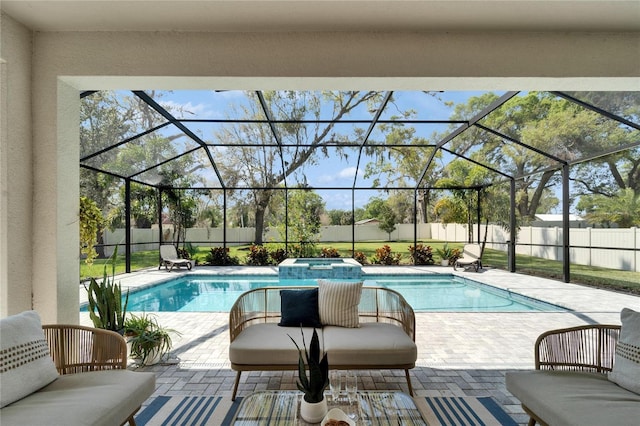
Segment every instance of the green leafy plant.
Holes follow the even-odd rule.
[[[451,257],[453,253],[453,249],[448,246],[448,243],[445,243],[443,247],[439,249],[436,249],[436,253],[439,255],[442,260],[448,260],[450,264],[451,262]]]
[[[210,251],[207,256],[207,264],[215,266],[234,266],[239,264],[239,260],[235,257],[229,256],[229,248],[219,247],[213,247]]]
[[[103,228],[105,221],[100,210],[97,205],[96,202],[86,197],[80,197],[79,221],[80,235],[80,253],[86,256],[84,262],[90,266],[98,255],[95,249],[97,242],[98,234]]]
[[[127,343],[130,344],[130,355],[134,358],[139,359],[142,364],[146,365],[151,363],[155,360],[160,360],[172,347],[171,333],[181,335],[177,331],[165,328],[159,325],[155,317],[145,314],[139,316],[132,314],[125,322],[124,330],[127,337]]]
[[[303,332],[301,330],[303,342],[303,351],[293,338],[289,336],[299,352],[298,371],[299,380],[297,384],[298,389],[304,393],[304,400],[310,403],[317,403],[322,401],[324,397],[323,393],[325,389],[329,384],[328,372],[329,368],[328,361],[326,352],[320,359],[320,348],[319,339],[315,327],[308,351],[307,350]],[[307,376],[307,365],[310,373]]]
[[[128,289],[123,302],[121,285],[115,283],[115,270],[117,254],[117,245],[113,254],[109,260],[104,266],[102,281],[98,282],[95,278],[91,278],[88,286],[84,284],[88,294],[89,315],[95,327],[123,333],[129,294]],[[107,267],[111,263],[111,278],[107,273]]]
[[[415,246],[409,246],[409,251],[411,255],[413,261],[415,265],[429,265],[434,263],[433,255],[431,246],[426,246],[420,243]]]

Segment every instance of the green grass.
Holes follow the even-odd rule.
[[[570,270],[571,282],[616,291],[640,295],[640,273],[572,264]],[[516,256],[516,272],[558,280],[563,280],[563,267],[562,262],[521,255]],[[376,250],[384,245],[389,245],[394,253],[402,253],[402,258],[400,264],[409,265],[411,261],[408,247],[413,245],[413,241],[389,242],[378,241],[374,242],[358,242],[355,246],[356,251],[361,251],[370,259],[374,256]],[[132,253],[131,267],[133,271],[158,266],[158,250]],[[507,270],[507,254],[501,251],[486,249],[483,255],[483,266]],[[92,266],[87,265],[81,260],[80,267],[80,273],[82,278],[93,276],[102,278],[104,265],[108,259],[97,259]],[[329,243],[317,245],[318,254],[322,247],[331,247],[337,249],[343,257],[351,257],[352,243]],[[239,258],[240,264],[245,264],[249,245],[229,247],[229,255]],[[432,246],[436,265],[440,259],[435,250],[444,246],[444,241],[424,240],[420,243]],[[199,263],[204,263],[210,247],[197,247],[197,252],[194,257]],[[119,255],[116,264],[116,274],[125,272],[125,260],[123,255]],[[449,248],[462,248],[464,243],[449,243]],[[111,266],[107,272],[111,274]]]

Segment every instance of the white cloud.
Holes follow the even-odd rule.
[[[342,179],[351,179],[355,177],[356,173],[362,174],[362,170],[355,167],[348,167],[341,170],[337,173],[328,175],[329,174],[322,175],[318,177],[317,182],[323,184],[327,184]]]

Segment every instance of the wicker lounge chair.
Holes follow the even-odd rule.
[[[160,259],[159,270],[163,265],[170,272],[174,266],[179,268],[183,266],[187,267],[188,270],[191,270],[192,266],[191,260],[187,259],[179,258],[176,248],[173,244],[161,244],[160,247]]]
[[[42,327],[51,357],[59,375],[55,380],[34,392],[0,409],[0,421],[3,426],[58,424],[72,425],[87,424],[105,426],[128,424],[132,426],[136,424],[134,417],[144,401],[153,394],[155,387],[155,372],[135,372],[127,369],[127,347],[124,338],[116,332],[76,325],[43,325]],[[30,351],[27,347],[25,351],[25,359]]]
[[[474,266],[476,273],[480,269],[482,269],[481,254],[481,246],[478,244],[466,244],[463,249],[463,256],[454,262],[454,270],[457,270],[457,266],[458,267]]]
[[[607,379],[607,375],[613,368],[616,348],[621,328],[617,325],[598,325],[579,326],[545,332],[535,342],[535,370],[512,372],[506,374],[507,389],[521,401],[523,409],[530,417],[529,426],[561,424],[600,425],[606,424],[617,425],[637,425],[640,417],[640,395],[619,386]]]

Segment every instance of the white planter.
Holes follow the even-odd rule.
[[[154,365],[160,362],[162,358],[163,353],[159,350],[158,349],[150,351],[143,364],[146,366],[149,366]]]
[[[449,265],[449,261],[448,259],[444,259],[442,260],[441,261],[441,266],[447,266]]]
[[[320,402],[316,403],[310,403],[304,400],[304,396],[301,401],[300,414],[303,420],[309,423],[317,423],[321,422],[327,413],[328,409],[326,398]]]

